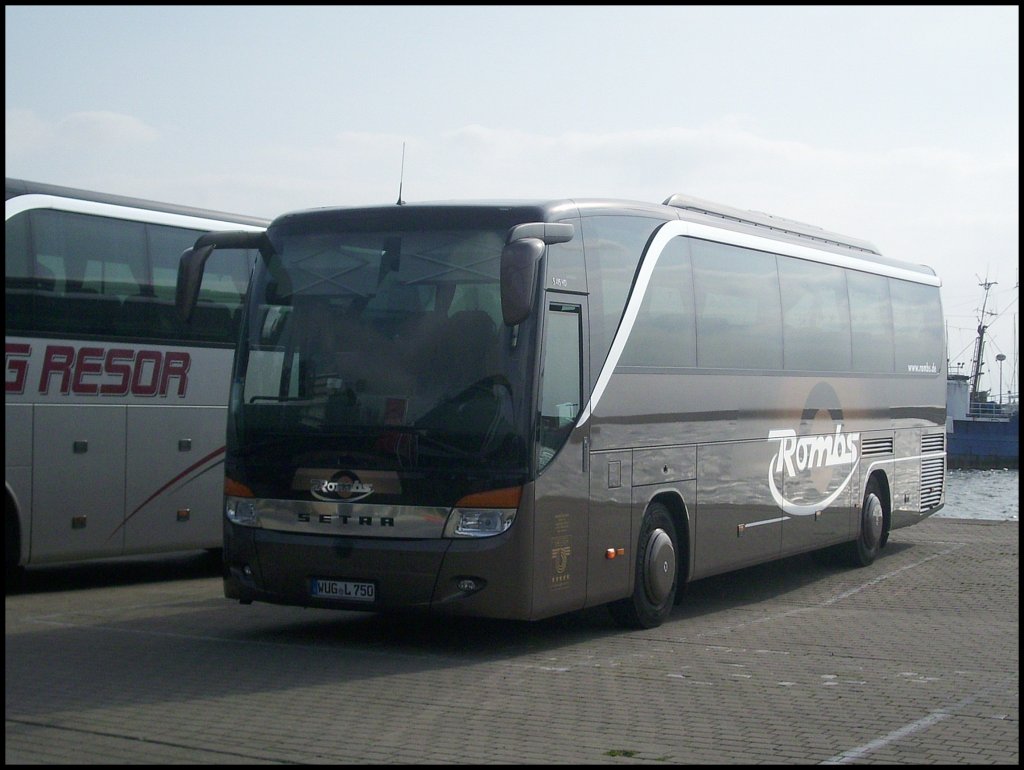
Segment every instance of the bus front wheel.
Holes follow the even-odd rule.
[[[866,487],[864,499],[860,514],[858,538],[844,545],[842,555],[847,563],[855,567],[868,566],[874,562],[880,551],[884,542],[885,526],[885,514],[881,491],[878,482],[872,478]]]
[[[659,626],[671,613],[677,588],[677,538],[674,523],[668,508],[661,503],[656,502],[651,504],[645,513],[641,526],[637,546],[635,565],[634,588],[631,596],[608,605],[612,618],[621,625],[630,628],[651,628]]]

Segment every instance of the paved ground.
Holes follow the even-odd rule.
[[[31,573],[25,587],[5,597],[5,763],[460,763],[656,764],[675,763],[1019,764],[1019,523],[936,519],[894,533],[882,557],[868,569],[821,568],[805,556],[694,583],[668,623],[653,631],[621,631],[598,609],[535,624],[393,618],[262,605],[242,606],[224,599],[216,570],[199,557]]]

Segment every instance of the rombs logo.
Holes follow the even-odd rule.
[[[788,514],[799,516],[811,515],[826,508],[837,499],[852,479],[858,465],[859,456],[858,445],[860,433],[844,434],[840,423],[832,435],[797,436],[793,429],[771,430],[767,439],[779,442],[779,447],[769,466],[768,481],[771,493],[777,505]],[[823,469],[830,469],[849,465],[849,473],[832,493],[820,500],[810,503],[797,503],[786,498],[776,485],[775,475],[783,473],[786,479],[799,477]]]
[[[860,434],[843,430],[845,421],[839,396],[828,382],[819,382],[812,387],[805,401],[798,430],[789,428],[769,430],[768,442],[778,442],[776,451],[769,462],[767,472],[769,490],[777,506],[790,516],[812,516],[828,508],[847,490],[859,466],[860,452]]]
[[[317,499],[330,502],[354,502],[368,496],[375,491],[372,485],[362,483],[356,475],[349,471],[340,471],[327,480],[321,479],[312,479],[310,492]]]

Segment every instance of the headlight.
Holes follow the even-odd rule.
[[[254,527],[259,526],[259,517],[254,500],[229,496],[225,498],[225,513],[229,521],[244,526]]]
[[[472,494],[460,499],[453,508],[445,525],[444,536],[451,538],[491,537],[507,531],[513,524],[518,507],[522,491],[521,487],[512,487]]]
[[[512,525],[516,513],[516,509],[471,509],[455,508],[449,516],[444,533],[446,537],[488,537],[503,533]]]

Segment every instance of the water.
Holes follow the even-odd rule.
[[[937,518],[951,518],[1019,521],[1019,469],[981,470],[958,470],[947,471],[946,500],[945,507],[933,516]]]

